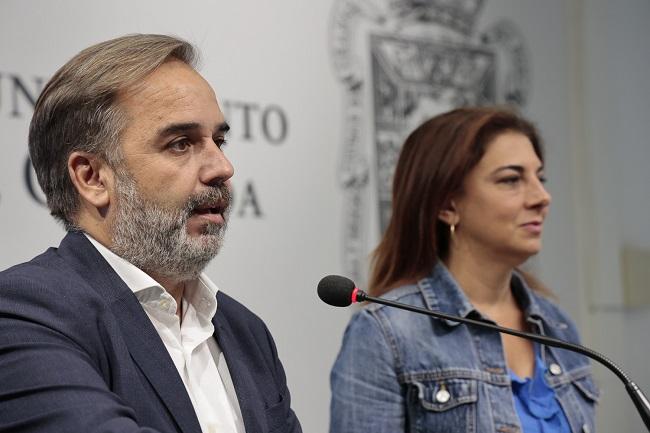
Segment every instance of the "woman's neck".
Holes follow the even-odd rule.
[[[511,303],[513,302],[510,284],[513,268],[512,266],[496,259],[492,259],[486,255],[478,256],[465,252],[460,254],[451,250],[445,264],[468,298],[480,311],[482,307],[488,308]]]

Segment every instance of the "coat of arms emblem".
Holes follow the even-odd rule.
[[[527,102],[529,76],[528,55],[521,33],[515,24],[507,20],[498,20],[483,26],[477,25],[486,0],[334,0],[330,29],[331,55],[335,72],[342,86],[344,119],[340,171],[341,186],[345,193],[343,247],[343,271],[359,282],[364,280],[365,261],[368,253],[369,220],[373,220],[382,232],[389,221],[392,177],[401,145],[407,134],[424,120],[438,113],[463,105],[513,105],[520,108]]]

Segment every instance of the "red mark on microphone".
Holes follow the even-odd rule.
[[[352,304],[357,302],[357,294],[359,290],[356,286],[352,292],[351,299]]]

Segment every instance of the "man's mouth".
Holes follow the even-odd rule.
[[[197,205],[194,209],[195,212],[208,213],[220,213],[224,211],[228,206],[228,199],[209,199],[204,202]]]
[[[221,209],[218,207],[208,207],[206,208],[199,208],[195,209],[193,213],[200,214],[198,215],[205,214],[218,214],[222,213]]]
[[[198,216],[209,220],[214,223],[221,224],[226,220],[224,214],[229,206],[227,202],[219,201],[221,202],[209,203],[203,204],[196,207],[192,212],[192,216]]]

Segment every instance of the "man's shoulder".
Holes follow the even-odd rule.
[[[50,248],[27,262],[18,264],[0,272],[0,297],[5,301],[4,305],[10,304],[37,307],[42,307],[54,310],[58,307],[66,306],[65,310],[74,311],[79,310],[73,315],[76,317],[88,309],[78,307],[82,304],[89,305],[89,297],[96,297],[93,290],[89,290],[87,283],[84,279],[59,253],[57,248]]]
[[[75,342],[76,346],[88,350],[102,346],[99,330],[109,310],[106,303],[81,275],[76,272],[65,259],[60,256],[56,249],[52,248],[28,262],[16,265],[0,273],[0,330],[5,331],[9,329],[25,338],[39,338],[49,334],[54,330],[56,335],[64,336],[68,341]],[[0,339],[0,345],[17,336]]]
[[[239,322],[244,322],[254,324],[263,324],[262,319],[247,307],[232,297],[220,290],[217,294],[218,314],[220,312],[229,319],[234,319]]]
[[[65,274],[65,265],[57,253],[57,248],[50,248],[29,261],[14,265],[0,272],[0,288],[9,282],[31,282],[35,283],[42,282],[48,282],[59,278],[63,278]]]

